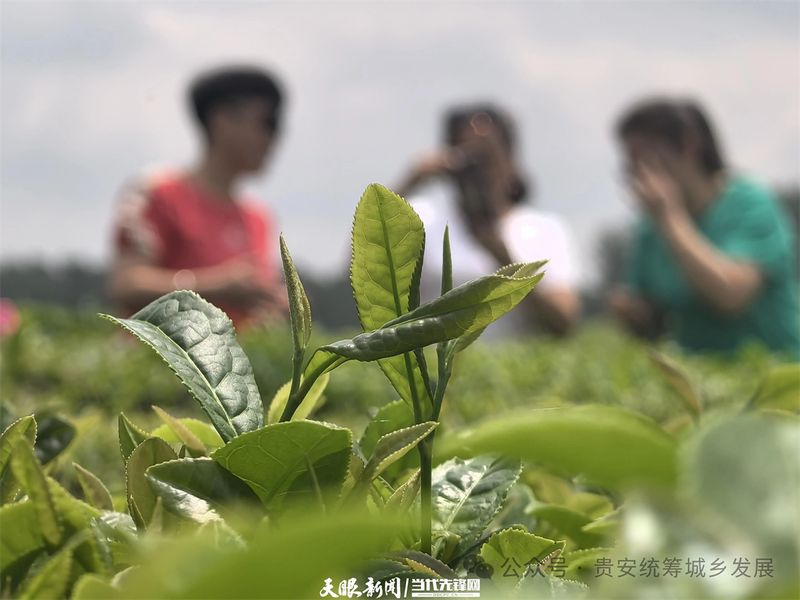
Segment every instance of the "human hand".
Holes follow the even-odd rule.
[[[667,167],[663,157],[656,153],[652,153],[640,159],[634,164],[629,176],[629,183],[632,190],[639,200],[643,208],[654,218],[660,221],[677,214],[684,214],[686,209],[680,184]]]

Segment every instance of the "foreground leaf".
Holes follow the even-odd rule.
[[[372,361],[475,333],[498,319],[513,308],[530,292],[543,276],[538,270],[544,263],[522,264],[513,275],[493,274],[468,282],[400,317],[386,323],[379,330],[361,334],[349,340],[343,340],[321,347],[322,351],[349,360]]]
[[[10,424],[0,437],[0,505],[12,500],[18,489],[18,483],[15,479],[11,467],[11,458],[16,445],[22,440],[26,440],[32,447],[35,442],[37,426],[33,416],[26,416]]]
[[[186,429],[198,439],[201,441],[204,447],[212,450],[221,447],[224,443],[216,430],[212,426],[205,422],[197,419],[184,417],[175,419],[182,427]],[[165,424],[162,425],[152,430],[148,437],[158,437],[171,444],[183,443],[182,439],[176,435],[174,431]]]
[[[323,399],[323,395],[329,381],[329,374],[326,373],[317,379],[311,387],[301,403],[292,415],[291,420],[301,420],[306,418],[313,413],[319,406]],[[267,424],[278,423],[289,398],[291,387],[291,380],[279,388],[272,400],[268,411],[267,420]]]
[[[113,509],[113,500],[107,488],[98,477],[78,464],[73,462],[73,467],[76,471],[77,479],[87,502],[98,509],[112,511]]]
[[[374,450],[365,467],[361,479],[368,482],[380,475],[388,467],[402,458],[426,437],[434,431],[439,423],[433,422],[424,422],[389,433],[381,437],[377,443]]]
[[[257,499],[248,486],[210,458],[195,458],[166,461],[149,467],[145,475],[156,495],[161,498],[165,508],[179,515],[201,523],[219,518],[220,510]]]
[[[506,582],[516,584],[527,577],[542,576],[548,572],[553,558],[562,552],[565,544],[541,537],[517,528],[510,528],[494,533],[482,546],[479,554],[483,561],[492,568],[492,579],[498,582]]]
[[[281,234],[280,239],[280,249],[289,302],[291,327],[295,353],[302,353],[306,348],[311,334],[312,322],[310,304],[303,286],[290,255],[288,248]]]
[[[19,596],[20,600],[32,600],[36,599],[47,600],[65,597],[68,588],[73,560],[71,551],[65,550],[53,556],[32,578],[28,579]]]
[[[118,432],[120,451],[124,461],[127,462],[131,454],[136,447],[150,437],[148,433],[133,423],[124,413],[120,413],[118,419]]]
[[[177,419],[159,407],[153,405],[153,409],[162,421],[175,435],[185,447],[191,456],[196,457],[207,455],[206,449],[204,443],[187,427]]]
[[[406,201],[383,186],[373,183],[367,187],[356,209],[353,226],[352,241],[351,282],[359,319],[364,330],[368,332],[378,329],[385,323],[408,312],[412,305],[418,303],[419,280],[424,253],[425,235],[422,221]],[[428,406],[430,401],[418,358],[410,354],[405,356],[391,356],[379,361],[379,365],[400,396],[412,405],[415,400],[420,407]]]
[[[432,528],[436,537],[442,539],[448,536],[457,536],[459,541],[451,556],[439,556],[446,562],[464,552],[477,542],[500,509],[511,487],[519,476],[521,469],[519,462],[510,459],[487,456],[481,456],[472,459],[464,460],[456,458],[440,465],[434,469],[432,476],[433,516]],[[436,547],[439,551],[444,545],[440,541]]]
[[[152,518],[157,498],[146,479],[145,473],[149,467],[164,462],[177,459],[175,452],[162,440],[158,438],[149,438],[136,447],[128,460],[126,476],[127,482],[127,496],[130,512],[139,529],[144,529]]]
[[[212,454],[212,458],[226,469],[247,483],[259,497],[267,509],[279,508],[288,495],[294,500],[315,500],[318,490],[335,495],[340,489],[349,465],[352,443],[350,430],[333,425],[310,421],[294,421],[273,424],[240,436]]]
[[[145,307],[128,319],[120,319],[107,315],[102,316],[126,329],[155,350],[168,364],[200,404],[223,439],[229,441],[241,433],[257,429],[263,423],[263,408],[250,363],[236,340],[232,322],[221,310],[210,304],[193,292],[177,291],[161,297]]]
[[[651,349],[649,356],[654,365],[656,366],[682,401],[687,410],[696,418],[702,413],[702,407],[700,397],[688,376],[680,367],[666,356]]]
[[[50,492],[45,475],[34,453],[33,447],[29,444],[28,440],[23,439],[18,441],[12,457],[12,468],[15,477],[32,502],[37,514],[39,529],[45,539],[50,545],[54,546],[60,543],[63,533],[59,516],[56,511]]]
[[[593,405],[560,408],[528,410],[489,420],[471,429],[441,440],[438,449],[440,458],[457,455],[470,456],[491,452],[526,460],[561,474],[572,476],[583,475],[593,483],[615,489],[633,486],[650,486],[673,487],[677,478],[677,446],[675,440],[661,429],[657,424],[641,415],[616,407]]]
[[[751,407],[759,409],[777,409],[795,412],[800,411],[800,363],[778,365],[768,373],[750,402]]]
[[[188,539],[171,539],[158,546],[142,566],[120,583],[120,597],[128,599],[156,598],[164,596],[164,582],[169,582],[169,597],[175,599],[218,598],[251,598],[278,599],[318,597],[326,578],[331,578],[335,588],[341,579],[353,577],[362,561],[383,551],[400,531],[402,524],[396,519],[371,517],[362,511],[337,513],[336,518],[316,513],[313,509],[305,512],[304,518],[288,520],[281,528],[261,527],[257,529],[245,548],[237,549],[220,548],[213,532],[201,533]],[[321,543],[335,539],[336,543]]]

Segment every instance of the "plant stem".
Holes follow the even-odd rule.
[[[328,359],[323,362],[313,371],[306,376],[299,385],[295,393],[291,393],[280,419],[281,423],[289,420],[301,403],[317,379],[333,366],[340,359],[335,355],[331,355]]]
[[[432,551],[432,444],[432,440],[423,439],[418,446],[420,458],[420,476],[421,486],[420,490],[421,510],[421,551],[430,555]]]

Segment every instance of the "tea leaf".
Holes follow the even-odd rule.
[[[162,409],[156,406],[151,406],[162,421],[175,435],[186,448],[190,455],[194,457],[205,456],[207,455],[205,444],[181,422]]]
[[[137,446],[131,454],[127,464],[126,474],[127,486],[127,497],[130,511],[138,528],[144,529],[150,521],[156,504],[156,496],[145,478],[145,473],[149,467],[164,462],[177,459],[175,452],[162,440],[158,438],[149,438]]]
[[[53,500],[49,490],[45,475],[28,440],[20,439],[17,444],[12,457],[12,468],[15,477],[32,502],[36,510],[39,523],[39,528],[44,538],[50,545],[55,546],[60,543],[63,533],[59,517],[56,512]]]
[[[25,416],[14,422],[5,429],[0,437],[0,504],[4,504],[13,499],[18,490],[19,485],[14,476],[11,466],[11,459],[14,449],[20,440],[27,440],[30,445],[34,445],[36,437],[37,425],[33,416]]]
[[[183,417],[185,418],[175,418],[176,421],[200,440],[205,448],[214,449],[221,447],[224,443],[216,430],[212,426],[205,422],[197,419]],[[152,430],[148,437],[158,437],[171,444],[184,443],[167,424],[163,424]]]
[[[694,417],[698,417],[702,411],[702,406],[700,398],[694,386],[687,375],[679,366],[666,356],[651,349],[649,353],[650,358],[675,391],[687,409]]]
[[[26,568],[39,552],[45,549],[47,544],[39,523],[38,511],[30,499],[0,506],[0,576],[4,581],[14,572]]]
[[[52,558],[32,577],[27,580],[19,596],[20,600],[29,600],[38,599],[49,600],[53,598],[61,598],[66,596],[72,567],[72,551],[66,550],[57,554]]]
[[[771,408],[796,412],[800,410],[800,363],[787,363],[775,367],[768,373],[750,402],[751,407],[759,409]]]
[[[674,486],[677,478],[677,448],[675,440],[661,429],[656,423],[643,416],[620,408],[600,405],[585,405],[560,408],[527,410],[488,420],[475,427],[442,440],[438,449],[442,457],[459,455],[468,456],[492,452],[525,460],[548,468],[558,473],[573,476],[581,474],[593,483],[615,489],[635,485]]]
[[[425,238],[422,221],[406,201],[381,185],[371,184],[365,191],[356,209],[352,237],[351,283],[360,321],[364,330],[368,332],[379,328],[385,323],[406,313],[414,305],[419,303],[419,286]],[[426,396],[426,387],[417,357],[411,354],[404,356],[388,355],[378,363],[402,399],[412,404],[412,381],[419,401]],[[409,368],[414,380],[409,381]]]
[[[107,488],[98,477],[78,464],[73,462],[72,465],[76,472],[78,482],[88,503],[96,508],[103,510],[113,511],[113,500]]]
[[[561,554],[566,543],[543,538],[517,528],[509,528],[495,533],[482,545],[479,554],[482,559],[493,569],[492,579],[498,582],[509,582],[513,584],[517,584],[526,577],[542,576],[548,571],[549,563],[554,555]]]
[[[488,456],[481,456],[466,460],[455,458],[444,463],[435,468],[432,474],[433,516],[432,528],[436,537],[442,538],[449,535],[456,535],[459,539],[454,555],[461,554],[478,541],[501,507],[511,486],[515,483],[521,471],[519,462],[505,458],[499,458]],[[452,557],[439,557],[446,562]],[[436,548],[441,549],[441,541]]]
[[[571,539],[580,548],[597,546],[604,540],[603,536],[586,532],[583,528],[594,521],[591,517],[566,507],[552,504],[539,505],[531,511],[531,515],[555,528],[559,533]]]
[[[380,518],[371,517],[362,510],[358,512],[341,512],[334,518],[309,511],[300,519],[288,520],[279,527],[261,527],[256,529],[246,547],[231,549],[217,545],[213,532],[200,532],[188,539],[167,540],[153,550],[153,558],[133,572],[121,584],[121,597],[133,599],[164,597],[164,582],[169,581],[169,598],[253,598],[276,599],[317,597],[327,578],[335,579],[333,586],[338,589],[338,581],[356,572],[360,563],[384,550],[401,530],[401,523],[384,515]],[[336,540],[334,544],[321,541]]]
[[[342,340],[322,347],[323,350],[344,358],[365,361],[372,361],[474,333],[482,329],[516,306],[534,287],[544,274],[534,274],[543,263],[524,264],[512,275],[490,275],[468,282],[400,317],[386,323],[378,330],[361,334],[349,340]]]
[[[212,458],[251,487],[268,509],[279,508],[287,496],[291,495],[296,500],[315,498],[315,483],[335,496],[340,489],[349,465],[352,444],[350,430],[333,425],[310,421],[292,421],[273,424],[238,437],[212,454]]]
[[[370,456],[374,451],[379,439],[383,436],[396,430],[414,425],[414,417],[410,405],[402,400],[396,400],[381,407],[367,426],[358,444],[365,456]],[[395,477],[405,468],[413,468],[419,466],[418,457],[414,454],[407,454],[402,459],[390,466],[385,472],[385,476],[391,480]]]
[[[374,451],[367,463],[362,474],[362,480],[370,481],[379,475],[389,466],[402,458],[407,453],[414,448],[437,427],[438,423],[434,422],[424,422],[389,433],[381,437],[377,443]]]
[[[111,600],[118,597],[118,590],[103,579],[93,574],[85,574],[78,580],[73,588],[72,596],[72,600]]]
[[[280,239],[280,249],[289,302],[291,327],[294,347],[296,353],[301,353],[305,350],[311,334],[312,322],[310,304],[301,281],[292,260],[287,246],[281,234]]]
[[[74,438],[76,433],[75,427],[67,421],[48,412],[39,412],[35,415],[37,426],[36,439],[34,450],[40,463],[45,465],[54,459],[64,451]]]
[[[156,495],[162,499],[165,508],[177,514],[202,523],[219,518],[218,512],[227,503],[238,503],[258,500],[247,485],[211,459],[201,458],[172,460],[154,465],[146,469],[145,476]]]
[[[129,331],[156,351],[168,364],[202,407],[223,439],[229,441],[241,433],[257,429],[263,423],[263,408],[250,363],[236,340],[232,323],[222,311],[192,292],[176,291],[161,297],[145,307],[128,319],[120,319],[107,315],[102,316]]]
[[[132,452],[137,446],[150,437],[148,433],[134,424],[124,413],[120,413],[118,419],[118,434],[121,453],[124,461],[127,462]]]
[[[303,420],[315,412],[320,405],[323,399],[323,395],[329,381],[329,374],[325,373],[317,379],[311,387],[301,403],[292,415],[291,420]],[[268,411],[267,420],[268,425],[278,422],[283,412],[289,397],[291,386],[291,380],[279,388],[272,400]]]

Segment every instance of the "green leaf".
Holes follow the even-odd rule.
[[[458,536],[460,540],[455,550],[455,556],[463,553],[479,540],[485,530],[499,511],[511,486],[515,483],[521,471],[519,462],[505,458],[499,458],[488,456],[482,456],[466,460],[455,458],[436,467],[432,474],[433,517],[432,528],[436,537],[440,539],[453,534]],[[440,557],[447,563],[452,556]],[[442,545],[441,540],[436,546],[439,550]]]
[[[91,505],[101,510],[113,511],[113,500],[108,490],[101,480],[95,475],[78,464],[73,462],[72,464],[76,472],[78,482],[81,487],[86,501]]]
[[[473,428],[441,440],[437,448],[440,458],[451,456],[472,456],[485,453],[496,453],[525,460],[564,475],[583,475],[593,483],[615,489],[631,486],[650,486],[673,487],[677,478],[677,443],[654,422],[639,414],[615,407],[596,405],[584,405],[559,408],[524,410],[485,421]]]
[[[185,447],[191,456],[195,457],[206,456],[207,454],[204,443],[193,433],[177,419],[162,409],[156,406],[152,406],[152,408],[163,422],[176,436]]]
[[[437,427],[438,423],[434,422],[425,422],[397,430],[382,436],[377,443],[374,451],[368,461],[361,476],[363,481],[368,482],[380,475],[387,467],[399,460],[415,447]]]
[[[20,440],[27,440],[32,447],[35,443],[37,427],[36,422],[33,416],[27,416],[19,419],[8,426],[0,437],[0,505],[13,499],[18,489],[18,483],[15,479],[11,467],[11,459],[13,451]]]
[[[359,319],[364,330],[369,332],[379,328],[388,321],[407,313],[412,304],[418,303],[421,264],[424,254],[425,234],[422,221],[406,201],[383,186],[374,183],[367,187],[356,209],[352,235],[351,282]],[[402,399],[413,404],[412,383],[421,408],[423,398],[427,398],[426,387],[417,357],[411,354],[405,357],[400,352],[387,355],[378,363]],[[412,347],[403,352],[411,352]]]
[[[760,542],[763,549],[796,548],[800,523],[800,488],[797,484],[800,480],[800,424],[794,419],[782,419],[760,413],[747,413],[741,416],[724,418],[708,423],[688,449],[683,479],[687,491],[700,507],[714,515],[723,531],[726,524],[735,531],[745,533],[753,543]],[[779,563],[789,557],[784,553],[775,551],[776,573],[780,567]]]
[[[402,528],[397,519],[371,517],[362,511],[337,513],[336,518],[310,511],[301,518],[288,520],[279,527],[257,527],[246,547],[239,549],[220,548],[212,531],[200,532],[188,539],[167,539],[157,546],[141,566],[120,584],[122,597],[131,599],[156,598],[165,596],[165,582],[169,583],[169,597],[175,599],[218,598],[250,598],[277,599],[318,597],[326,578],[331,578],[335,589],[341,579],[353,577],[362,561],[374,556],[385,549]],[[321,543],[333,540],[337,543]]]
[[[164,462],[177,459],[177,456],[167,443],[158,438],[149,438],[137,446],[131,454],[127,464],[127,497],[131,515],[139,528],[144,529],[151,520],[156,502],[156,497],[147,480],[145,474],[149,467]]]
[[[570,538],[580,548],[596,546],[603,542],[604,536],[586,532],[583,528],[594,521],[591,517],[566,507],[552,504],[539,505],[530,512],[539,520],[547,523],[563,535]]]
[[[162,499],[164,507],[174,513],[202,523],[219,518],[219,511],[227,506],[258,500],[249,487],[240,479],[233,475],[210,458],[196,458],[174,460],[160,463],[147,468],[145,475],[156,495]]]
[[[497,582],[506,582],[517,584],[526,577],[532,577],[547,573],[552,559],[563,551],[564,543],[540,537],[518,528],[509,528],[495,533],[482,545],[479,554],[483,561],[493,569],[492,579]]]
[[[36,555],[45,549],[47,544],[42,532],[38,518],[38,511],[31,500],[25,500],[0,507],[0,576],[4,581],[10,576],[12,571],[16,571],[30,563]]]
[[[750,402],[750,407],[758,409],[777,409],[795,412],[800,411],[800,363],[778,365],[768,373]]]
[[[343,340],[324,346],[320,349],[349,360],[371,361],[407,352],[433,344],[472,334],[484,328],[513,308],[534,288],[543,275],[535,273],[544,263],[539,262],[521,265],[513,275],[493,274],[468,282],[400,317],[386,323],[378,330],[361,334],[349,340]]]
[[[292,416],[290,420],[301,420],[305,419],[316,411],[321,404],[323,399],[323,395],[329,381],[329,374],[325,373],[316,380],[297,409]],[[268,411],[267,422],[269,424],[277,423],[280,419],[289,397],[291,386],[291,380],[279,388],[272,400]]]
[[[211,450],[221,447],[224,443],[216,430],[212,426],[205,422],[197,419],[183,417],[185,418],[174,418],[183,427],[200,440],[204,447]],[[148,437],[158,437],[171,444],[184,443],[167,424],[163,424],[151,431]]]
[[[418,468],[404,483],[400,485],[388,499],[385,505],[386,510],[406,511],[411,507],[420,490],[421,482],[420,470]]]
[[[57,554],[46,563],[36,575],[27,580],[19,596],[20,600],[32,600],[37,599],[48,600],[66,597],[69,584],[73,560],[71,551],[65,550]]]
[[[414,572],[432,576],[438,578],[452,579],[457,578],[457,574],[449,566],[425,553],[414,550],[403,550],[390,553],[386,555],[389,559],[394,560],[408,567]]]
[[[71,600],[111,600],[118,597],[118,590],[103,579],[93,574],[84,574],[76,583],[73,589]]]
[[[14,476],[33,503],[36,510],[39,523],[39,528],[44,538],[50,545],[55,546],[60,543],[63,533],[59,517],[56,512],[53,500],[50,493],[45,475],[34,453],[33,448],[26,439],[19,439],[13,453],[12,460],[12,467]]]
[[[403,400],[396,400],[381,407],[367,426],[359,442],[359,447],[365,456],[372,455],[380,438],[387,434],[414,424],[414,416],[409,404]],[[392,480],[396,477],[405,469],[419,466],[418,458],[414,453],[406,455],[403,459],[392,465],[386,470],[384,476]]]
[[[666,356],[653,350],[649,350],[649,356],[654,365],[656,366],[682,401],[687,410],[695,417],[699,417],[702,411],[702,404],[699,396],[688,376],[677,364]]]
[[[155,350],[177,375],[210,418],[211,422],[226,442],[234,438],[239,434],[257,429],[263,423],[263,408],[249,361],[236,340],[232,322],[222,311],[191,291],[176,291],[161,297],[145,307],[128,319],[120,319],[107,315],[102,316],[126,329]]]
[[[148,433],[134,424],[124,413],[120,413],[118,420],[118,434],[120,447],[120,451],[124,461],[127,462],[131,454],[136,447],[150,437]]]
[[[333,425],[311,421],[293,421],[273,424],[240,436],[212,454],[212,458],[251,487],[268,509],[279,508],[287,496],[291,496],[293,501],[316,498],[316,486],[338,495],[349,464],[352,444],[350,430]]]
[[[443,259],[442,270],[441,291],[441,295],[444,295],[453,289],[452,258],[449,231],[449,225],[446,225],[443,237]]]
[[[75,561],[87,572],[105,572],[108,566],[107,548],[102,547],[102,541],[94,535],[92,525],[101,515],[100,511],[70,495],[61,485],[52,478],[47,478],[48,489],[64,529],[64,538],[72,549]]]
[[[75,437],[76,429],[70,422],[48,412],[37,412],[35,416],[37,424],[36,442],[34,448],[40,464],[45,465],[54,459],[63,452]]]
[[[598,559],[605,558],[614,555],[616,549],[605,547],[596,547],[584,549],[576,550],[564,554],[565,571],[564,576],[571,579],[575,578],[580,579],[587,580],[591,577],[596,577],[595,572]]]
[[[312,321],[310,305],[303,286],[292,260],[287,246],[281,234],[280,239],[280,247],[284,273],[288,294],[293,341],[295,352],[303,353],[310,338],[312,327]]]

